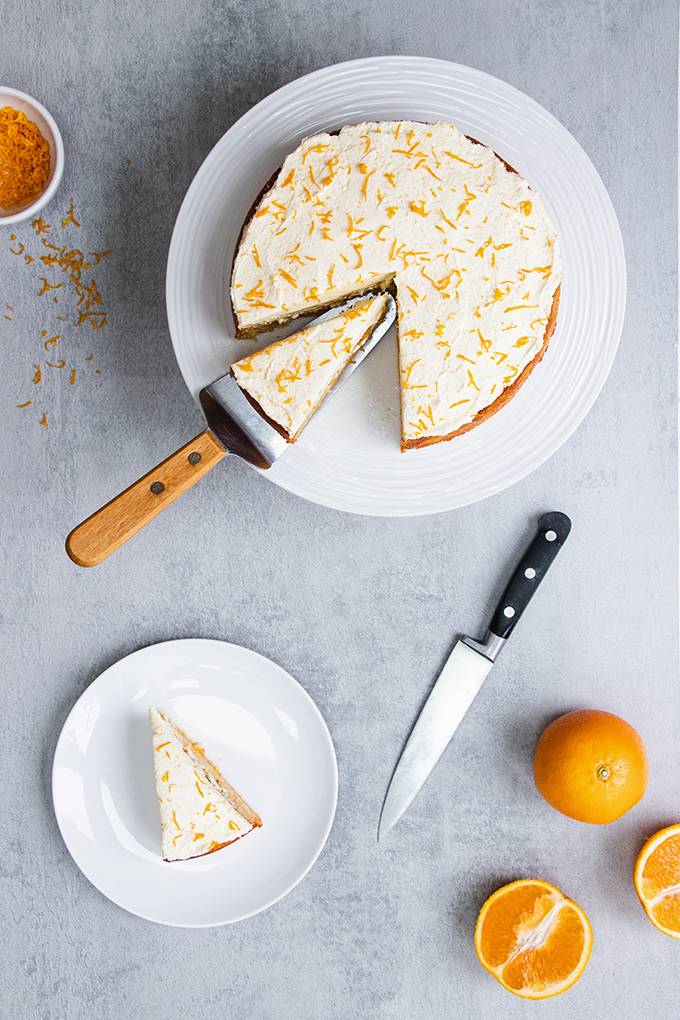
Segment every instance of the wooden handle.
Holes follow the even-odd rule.
[[[98,564],[119,548],[219,463],[228,453],[207,429],[197,436],[72,530],[66,541],[66,552],[73,562],[82,567],[90,567]]]

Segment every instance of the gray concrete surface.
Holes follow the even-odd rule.
[[[64,184],[46,219],[57,224],[72,193],[80,213],[82,246],[113,251],[97,275],[111,322],[99,333],[63,324],[60,352],[80,370],[72,388],[65,370],[48,369],[39,388],[30,382],[44,327],[51,330],[60,307],[35,296],[37,272],[8,253],[9,231],[0,229],[0,305],[0,313],[2,462],[2,685],[1,1014],[21,1018],[379,1018],[598,1018],[678,1017],[680,994],[679,946],[647,924],[633,890],[630,870],[643,836],[680,815],[680,708],[677,631],[676,292],[676,111],[677,11],[675,2],[503,0],[334,2],[144,2],[0,2],[0,79],[43,98],[63,128],[69,161]],[[191,435],[201,424],[173,360],[164,313],[165,256],[174,219],[186,188],[213,143],[248,106],[299,74],[344,58],[380,53],[417,53],[471,63],[523,88],[561,119],[587,150],[611,193],[625,237],[631,290],[622,345],[609,382],[586,422],[554,459],[522,483],[477,506],[434,518],[388,521],[341,515],[293,498],[240,464],[215,473],[130,546],[94,572],[78,571],[63,554],[63,538],[75,521]],[[167,929],[135,919],[104,899],[79,873],[62,844],[52,813],[49,782],[55,740],[72,702],[104,666],[148,642],[189,635],[229,639],[266,653],[296,675],[322,708],[336,744],[341,785],[337,817],[327,848],[307,880],[276,908],[236,927],[195,932]],[[575,520],[571,541],[434,778],[390,841],[376,847],[375,828],[384,788],[409,725],[457,630],[477,631],[531,516],[547,508],[564,508]],[[513,999],[480,969],[471,946],[475,915],[486,894],[505,880],[534,873],[553,881],[584,905],[595,927],[595,949],[585,977],[569,994],[540,1006]],[[646,799],[621,822],[601,829],[576,824],[550,810],[533,789],[529,766],[536,738],[549,718],[578,705],[608,708],[634,722],[648,744],[652,778]],[[27,246],[36,242],[26,225],[15,232]]]

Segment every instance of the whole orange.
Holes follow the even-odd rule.
[[[642,739],[634,728],[615,714],[598,710],[581,710],[565,714],[548,725],[539,739],[534,758],[534,780],[540,793],[557,810],[576,820],[598,824],[608,823],[620,817],[638,802],[646,791],[648,772],[647,757]]]

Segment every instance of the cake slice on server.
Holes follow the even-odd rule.
[[[316,408],[362,364],[396,319],[396,304],[391,294],[361,294],[326,312],[297,334],[237,362],[227,373],[201,389],[198,396],[208,424],[203,431],[75,528],[65,543],[70,558],[80,566],[94,566],[111,554],[228,455],[236,455],[260,469],[269,469],[288,448],[288,444],[295,441]]]
[[[232,372],[237,382],[269,420],[282,430],[289,442],[294,442],[353,357],[386,314],[391,299],[382,293],[353,304],[338,314],[332,315],[233,364]]]
[[[205,755],[203,748],[191,741],[184,731],[159,710],[152,708],[149,714],[152,732],[155,780],[160,809],[163,859],[168,862],[186,860],[212,853],[225,847],[262,825],[262,819],[239,795],[224,778],[218,768]]]

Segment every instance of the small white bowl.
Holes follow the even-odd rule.
[[[64,166],[64,152],[62,136],[54,119],[47,109],[34,98],[16,89],[0,86],[0,107],[9,106],[22,111],[27,117],[36,124],[49,145],[51,169],[46,188],[35,201],[29,205],[12,209],[5,213],[0,210],[0,227],[24,221],[33,217],[50,201],[60,184]]]

